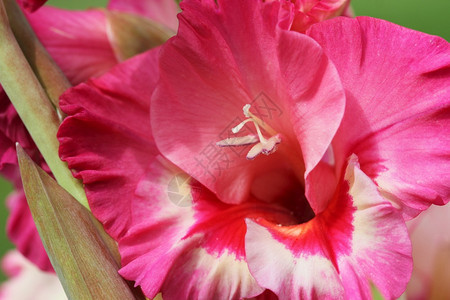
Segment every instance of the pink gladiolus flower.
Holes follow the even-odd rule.
[[[115,65],[122,61],[112,45],[113,36],[104,9],[92,9],[85,11],[71,11],[46,6],[27,16],[38,37],[73,85],[93,77],[101,75]],[[26,129],[0,85],[0,174],[12,181],[17,191],[9,197],[8,204],[11,211],[7,226],[8,236],[17,247],[19,251],[43,270],[50,271],[52,267],[43,247],[27,206],[20,178],[14,144],[18,142],[37,163],[47,171],[49,170]],[[109,12],[123,12],[140,16],[175,30],[177,25],[176,15],[178,11],[177,6],[173,0],[161,1],[154,0],[144,1],[113,0],[109,2],[108,7]],[[28,3],[32,1],[22,1]]]
[[[412,217],[432,204],[448,203],[448,183],[449,77],[450,47],[446,41],[383,21],[370,18],[339,18],[313,25],[306,35],[284,30],[278,24],[285,13],[278,2],[242,1],[207,1],[185,0],[182,4],[178,34],[162,47],[136,57],[114,68],[110,73],[69,90],[61,99],[61,108],[68,114],[59,131],[60,155],[84,182],[92,211],[118,243],[122,258],[121,274],[141,286],[147,297],[151,298],[161,291],[165,299],[234,299],[255,297],[270,290],[281,299],[343,298],[370,298],[370,283],[374,283],[386,298],[399,297],[405,289],[412,269],[411,247],[404,219]]]
[[[412,243],[413,251],[414,267],[411,279],[408,285],[406,292],[407,298],[412,300],[427,299],[431,299],[432,289],[437,289],[436,285],[437,281],[441,281],[444,286],[448,286],[448,282],[449,278],[437,278],[435,272],[443,264],[439,259],[439,255],[443,252],[450,253],[450,235],[447,230],[450,226],[450,204],[443,207],[432,206],[427,211],[423,212],[416,218],[407,223]],[[448,266],[448,260],[443,267]]]
[[[40,270],[30,262],[17,251],[11,251],[2,259],[2,268],[6,275],[7,275],[11,278],[0,286],[0,300],[47,300],[49,299],[54,300],[67,299],[66,295],[56,274],[43,272]]]

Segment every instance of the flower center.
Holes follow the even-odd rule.
[[[257,135],[252,134],[244,136],[224,139],[215,144],[221,147],[243,146],[251,144],[256,144],[248,151],[246,158],[249,159],[253,159],[260,154],[270,155],[271,153],[275,152],[279,143],[281,143],[281,135],[274,130],[266,123],[252,113],[250,111],[251,104],[246,104],[243,108],[243,115],[248,118],[231,129],[232,133],[236,134],[241,131],[245,124],[250,122],[254,124],[257,134]],[[261,128],[267,133],[271,135],[271,138],[267,138],[261,133]]]
[[[273,220],[267,220],[280,226],[287,226],[305,223],[312,219],[315,215],[305,196],[303,187],[297,179],[293,171],[283,167],[283,168],[257,174],[252,182],[251,193],[253,197],[262,203],[266,203],[283,209],[287,213],[283,216],[278,214]]]

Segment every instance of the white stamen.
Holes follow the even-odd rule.
[[[258,143],[254,145],[247,154],[246,158],[250,160],[254,159],[257,156],[261,153],[263,147],[262,143]]]
[[[243,127],[247,122],[254,121],[251,119],[247,119],[245,120],[230,130],[235,134],[238,133]]]
[[[221,147],[237,146],[241,146],[256,143],[250,150],[247,155],[247,159],[254,159],[258,155],[262,153],[268,155],[276,151],[277,146],[281,141],[281,137],[271,128],[256,116],[252,114],[249,110],[251,106],[250,104],[246,104],[243,108],[243,113],[247,118],[239,124],[231,129],[234,134],[238,133],[244,126],[247,122],[253,122],[257,132],[257,136],[255,135],[249,135],[242,137],[228,138],[220,141],[215,144]],[[264,128],[266,132],[273,134],[268,140],[263,135],[261,131],[260,126]]]
[[[250,118],[250,115],[249,110],[251,106],[250,104],[246,104],[245,106],[244,104],[243,111],[244,115],[248,118]]]
[[[228,138],[220,141],[216,143],[216,145],[221,147],[234,146],[241,146],[246,145],[253,144],[259,141],[258,137],[255,135],[247,135],[247,136],[231,138]]]
[[[254,145],[250,150],[247,155],[247,159],[253,159],[257,156],[262,153],[262,154],[269,155],[275,152],[277,148],[277,146],[281,141],[280,135],[278,134],[274,136],[273,136],[266,141],[265,143],[261,142]]]
[[[268,141],[264,144],[263,145],[262,153],[266,155],[268,155],[276,151],[276,148],[279,143],[281,143],[281,139],[279,134],[278,134],[274,136],[273,136],[267,140]]]
[[[255,121],[254,124],[257,131],[257,133],[261,143],[265,143],[267,141],[263,136],[260,130],[259,126]]]

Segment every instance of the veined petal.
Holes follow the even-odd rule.
[[[322,50],[309,46],[311,42],[306,37],[295,32],[283,31],[281,35],[279,48],[280,58],[280,65],[286,79],[290,83],[289,88],[293,99],[290,109],[292,124],[301,148],[306,169],[305,174],[305,193],[315,213],[319,213],[326,207],[330,194],[326,194],[323,198],[317,196],[329,187],[335,186],[324,183],[325,188],[313,183],[313,179],[309,178],[310,174],[320,161],[327,151],[343,117],[345,106],[345,94],[335,67]],[[299,72],[306,74],[308,69],[311,73],[307,77],[299,76]]]
[[[110,0],[108,3],[108,9],[131,13],[143,16],[151,20],[156,21],[167,26],[168,27],[173,30],[176,31],[178,27],[178,21],[176,16],[179,11],[176,1],[166,0],[147,0],[143,1],[127,0]]]
[[[45,6],[35,13],[27,15],[30,23],[40,40],[67,77],[73,84],[77,84],[89,78],[101,75],[118,63],[113,50],[110,44],[106,31],[106,19],[103,11],[94,9],[83,11],[71,11]]]
[[[292,252],[274,238],[268,229],[254,222],[255,221],[247,221],[248,231],[246,238],[246,246],[247,258],[251,272],[255,277],[259,284],[275,292],[279,299],[313,299],[314,297],[326,299],[325,297],[337,299],[342,298],[344,291],[337,273],[330,260],[322,256],[294,257]]]
[[[249,195],[251,175],[247,176],[239,185],[232,184],[238,176],[234,170],[252,167],[262,163],[257,161],[250,163],[245,156],[248,150],[242,149],[220,148],[215,145],[220,140],[235,137],[230,130],[243,121],[242,111],[243,105],[250,104],[261,94],[269,103],[277,91],[274,88],[276,66],[269,62],[268,57],[273,57],[276,51],[274,42],[270,43],[274,36],[277,22],[276,5],[267,6],[262,14],[262,4],[256,1],[235,1],[220,3],[220,11],[212,0],[202,3],[195,1],[186,1],[182,3],[184,10],[180,15],[180,25],[178,35],[172,39],[163,47],[160,60],[161,72],[161,79],[152,101],[152,125],[155,129],[155,139],[161,152],[172,161],[207,187],[218,194],[222,200],[228,203],[240,203]],[[242,136],[252,134],[254,129],[247,125],[238,133]],[[253,29],[244,35],[242,25],[239,20]],[[272,117],[278,119],[280,111],[278,107]],[[263,17],[268,24],[262,25]],[[261,48],[261,43],[265,45],[264,52]],[[254,38],[247,37],[250,32]],[[269,96],[264,97],[263,92]]]
[[[180,15],[179,33],[162,48],[160,61],[161,79],[153,96],[151,117],[157,145],[163,155],[198,180],[226,203],[240,203],[248,197],[255,175],[263,170],[270,172],[275,159],[279,165],[285,163],[299,170],[299,178],[303,176],[305,165],[309,171],[318,163],[328,147],[336,130],[344,110],[344,93],[335,69],[315,42],[306,36],[293,32],[285,32],[278,27],[280,3],[262,3],[258,1],[234,1],[205,2],[187,1],[182,2],[183,11]],[[242,107],[248,104],[258,111],[258,115],[277,132],[283,134],[283,140],[274,155],[249,161],[245,158],[250,149],[219,148],[215,146],[216,142],[232,137],[230,130],[242,122]],[[238,133],[247,136],[254,128],[247,123]],[[305,164],[300,149],[305,148]],[[242,32],[242,26],[250,29]]]
[[[353,157],[349,162],[345,175],[342,179],[333,199],[325,210],[307,223],[287,227],[277,226],[264,220],[247,221],[248,227],[246,238],[246,252],[250,270],[260,285],[272,290],[282,299],[309,299],[318,298],[333,299],[370,298],[370,282],[375,283],[385,297],[392,298],[400,296],[407,284],[412,267],[411,249],[406,227],[400,213],[381,197],[372,181],[361,171]]]
[[[126,278],[136,281],[142,288],[147,297],[154,297],[160,290],[165,299],[185,299],[189,298],[202,299],[237,299],[255,296],[263,291],[250,274],[244,255],[245,216],[254,211],[246,207],[238,208],[222,203],[210,192],[203,188],[191,178],[162,158],[151,163],[146,175],[141,181],[135,193],[140,198],[141,208],[148,218],[130,228],[126,236],[119,241],[123,267],[119,272]],[[178,198],[185,199],[181,203]]]
[[[252,297],[262,293],[263,289],[258,285],[253,277],[249,272],[247,262],[242,259],[237,259],[235,253],[223,253],[219,255],[210,254],[202,248],[192,247],[193,249],[185,249],[175,262],[173,267],[173,271],[169,274],[163,289],[163,297],[170,299],[239,299]]]
[[[60,142],[60,157],[69,163],[69,168],[75,170],[75,176],[82,179],[85,185],[90,206],[95,216],[102,222],[109,233],[115,238],[123,235],[128,228],[133,219],[139,219],[139,209],[131,211],[135,189],[149,162],[157,151],[153,143],[149,118],[150,98],[158,76],[156,62],[159,48],[150,51],[135,57],[116,67],[108,74],[68,90],[60,99],[60,107],[68,116],[62,124],[58,133],[58,138]]]
[[[449,43],[441,38],[421,33],[384,21],[366,17],[361,17],[356,19],[338,18],[313,25],[308,32],[323,48],[337,68],[347,95],[346,111],[340,128],[333,142],[337,165],[344,165],[346,157],[352,153],[357,154],[363,171],[377,183],[382,194],[403,211],[405,219],[413,217],[433,203],[439,205],[449,202],[450,160],[450,84],[450,48]]]

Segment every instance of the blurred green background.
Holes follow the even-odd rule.
[[[357,15],[366,15],[384,19],[411,28],[432,34],[441,36],[450,41],[450,0],[430,0],[426,1],[422,0],[354,0],[352,3],[354,10]],[[6,196],[11,190],[11,185],[4,180],[0,178],[0,258],[7,250],[13,248],[7,239],[5,233],[5,226],[7,214],[4,200]],[[82,9],[97,6],[105,6],[108,0],[79,0],[75,1],[65,0],[50,0],[47,4],[70,9]],[[0,273],[0,281],[5,279],[4,275]],[[139,2],[145,0],[135,0]]]

